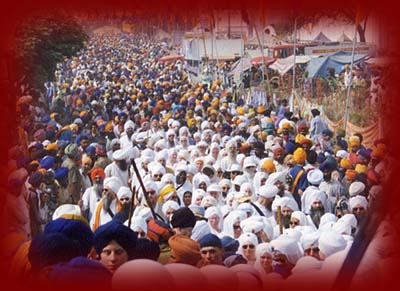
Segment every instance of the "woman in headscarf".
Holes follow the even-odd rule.
[[[208,219],[208,223],[210,227],[211,233],[218,235],[221,233],[222,229],[222,225],[223,219],[221,211],[216,207],[214,206],[210,206],[212,207],[208,207],[205,212],[205,218]]]
[[[237,254],[241,254],[246,259],[248,264],[253,265],[255,264],[256,258],[256,247],[258,244],[257,236],[255,234],[251,233],[242,233],[238,239],[239,243],[239,248],[237,252]]]
[[[272,251],[271,247],[269,243],[262,243],[256,246],[256,261],[254,267],[258,270],[261,275],[266,275],[270,273],[274,272],[273,262]]]
[[[223,225],[223,231],[220,235],[220,237],[227,235],[237,240],[242,233],[242,230],[240,226],[240,222],[247,218],[247,216],[245,212],[237,210],[234,210],[228,214],[224,220]]]
[[[265,185],[266,182],[268,177],[268,174],[264,172],[260,171],[258,172],[256,172],[256,173],[253,180],[253,184],[254,192],[256,195],[257,197],[259,190],[259,188],[264,185]]]
[[[202,200],[207,194],[204,190],[200,189],[195,189],[197,190],[194,190],[192,197],[191,205],[195,205],[200,206]]]

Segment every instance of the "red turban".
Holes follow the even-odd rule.
[[[96,168],[92,169],[92,170],[90,174],[91,179],[93,182],[98,174],[104,181],[105,177],[105,173],[103,169],[101,168]]]

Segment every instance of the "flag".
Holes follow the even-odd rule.
[[[265,29],[266,23],[265,11],[264,2],[265,1],[261,0],[260,3],[260,21],[263,29]]]
[[[357,9],[355,23],[356,26],[361,24],[361,22],[365,20],[367,17],[369,13],[369,9],[364,5],[363,6],[359,6]]]
[[[244,22],[248,25],[250,24],[250,21],[249,16],[245,8],[242,8],[241,12],[241,16]]]
[[[213,32],[215,28],[215,19],[213,14],[211,11],[209,22],[210,20],[210,31]]]

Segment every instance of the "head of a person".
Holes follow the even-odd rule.
[[[193,212],[187,207],[182,207],[182,208],[175,210],[172,216],[171,220],[171,224],[176,234],[182,235],[185,236],[190,237],[192,234],[193,229],[196,223],[196,218]]]
[[[112,220],[96,229],[94,236],[94,248],[97,254],[97,259],[112,272],[115,272],[121,265],[135,257],[137,237],[136,233],[128,227],[118,221]]]
[[[243,233],[238,239],[240,245],[239,246],[239,250],[248,261],[251,261],[256,259],[255,252],[256,247],[258,244],[257,236],[255,234],[251,233]]]
[[[217,264],[222,265],[223,263],[223,250],[221,240],[218,236],[215,235],[210,233],[202,237],[199,242],[200,246],[200,253],[202,258],[205,265],[212,264]]]
[[[349,199],[349,204],[351,211],[352,214],[354,214],[357,220],[358,224],[362,223],[366,219],[367,215],[368,202],[366,198],[365,197],[360,195],[357,195]]]
[[[193,240],[188,236],[179,234],[176,234],[169,238],[168,243],[170,247],[170,263],[177,263],[188,264],[194,266],[198,264],[201,259],[200,251],[200,247],[198,242]]]

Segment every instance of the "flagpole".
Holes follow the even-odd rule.
[[[349,117],[350,95],[353,79],[353,72],[354,58],[356,45],[357,35],[357,25],[355,25],[355,28],[353,41],[352,58],[351,56],[350,75],[350,83],[347,89],[346,103],[345,107],[344,126],[344,131],[347,136],[347,125]]]
[[[290,99],[290,111],[293,112],[294,112],[294,103],[295,85],[295,77],[296,59],[296,44],[297,24],[296,19],[295,17],[294,25],[294,29],[293,48],[293,69],[292,88],[292,93]]]

